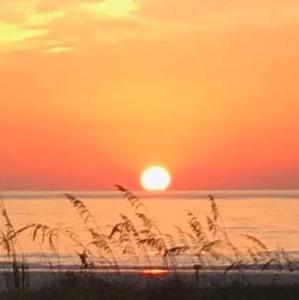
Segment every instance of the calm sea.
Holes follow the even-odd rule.
[[[145,205],[145,211],[159,227],[161,231],[167,235],[177,236],[176,226],[180,226],[183,230],[190,231],[187,213],[191,210],[205,225],[206,217],[211,209],[207,194],[213,194],[217,202],[225,226],[233,241],[239,246],[244,242],[243,234],[253,235],[262,241],[269,249],[276,250],[282,247],[291,255],[296,257],[299,252],[299,191],[290,190],[288,191],[215,191],[169,192],[161,194],[154,194],[141,192],[137,194]],[[90,240],[90,236],[86,231],[86,225],[82,221],[76,210],[61,192],[1,192],[9,215],[16,230],[32,223],[42,224],[62,230],[67,230],[74,233],[86,246]],[[76,192],[71,192],[80,198],[92,213],[104,232],[109,233],[114,225],[122,221],[120,214],[123,214],[137,221],[134,216],[134,210],[126,199],[118,192]],[[40,235],[33,243],[30,232],[20,235],[18,245],[18,251],[24,254],[26,261],[31,264],[58,264],[75,265],[80,263],[76,252],[80,251],[77,245],[64,236],[60,236],[56,242],[58,251],[52,252],[47,243],[43,243]],[[125,255],[118,253],[116,258],[121,264],[128,265],[134,263]],[[4,231],[4,224],[2,219],[0,225]]]

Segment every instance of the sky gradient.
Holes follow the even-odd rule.
[[[173,178],[172,189],[247,189],[270,188],[299,188],[299,94],[298,89],[299,67],[299,4],[297,0],[228,0],[210,1],[187,0],[183,1],[165,0],[10,0],[0,2],[0,189],[111,189],[116,182],[133,189],[138,188],[141,170],[150,165],[161,164],[168,168]]]

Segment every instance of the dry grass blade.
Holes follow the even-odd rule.
[[[151,234],[156,235],[162,235],[162,233],[160,229],[146,214],[142,213],[136,213],[136,216],[141,220],[143,225]]]
[[[3,199],[0,194],[0,212],[5,221],[5,226],[8,238],[13,238],[15,235],[15,230],[13,225],[7,212]]]
[[[237,263],[231,263],[230,265],[225,268],[223,275],[225,275],[230,271],[238,268],[239,266],[239,264]]]
[[[32,223],[16,231],[16,235],[20,235],[21,233],[30,229],[32,229],[32,240],[35,241],[39,237],[42,244],[46,242],[47,241],[51,250],[54,251],[57,251],[54,241],[55,238],[57,241],[58,233],[58,229],[49,227],[49,226],[41,224],[36,223]]]
[[[216,241],[212,241],[207,243],[202,246],[201,251],[210,252],[213,248],[218,247],[223,245],[223,241],[221,240],[214,240]]]
[[[255,264],[259,263],[259,257],[251,248],[247,248],[247,251],[250,257]]]
[[[176,256],[179,255],[183,254],[184,253],[188,250],[189,250],[189,247],[187,246],[176,246],[174,247],[173,247],[169,249],[167,249],[166,253],[165,251],[165,256],[172,255]]]
[[[140,201],[138,197],[133,193],[127,189],[120,185],[116,184],[115,185],[115,186],[126,198],[136,210],[143,206],[143,205]]]
[[[216,202],[213,196],[214,195],[208,195],[208,197],[210,201],[212,212],[213,221],[216,222],[217,222],[218,219],[220,215]]]
[[[182,244],[189,247],[189,243],[188,243],[186,234],[181,227],[177,226],[175,226],[175,227],[177,231],[180,242]]]
[[[176,242],[174,238],[171,234],[166,234],[164,233],[160,236],[164,237],[164,239],[167,245],[171,247],[172,248],[174,248],[176,246]]]
[[[100,240],[94,240],[89,243],[89,245],[94,245],[99,249],[103,249],[106,253],[111,255],[112,253],[111,249],[102,239]]]
[[[101,232],[101,229],[96,220],[92,214],[82,201],[73,195],[69,193],[65,193],[65,196],[69,199],[72,204],[77,210],[80,216],[83,220],[86,225],[90,219],[91,220],[92,220],[94,225],[99,232]]]
[[[201,224],[198,220],[196,216],[191,212],[189,210],[188,214],[189,220],[189,224],[191,228],[191,229],[197,238],[198,242],[203,243],[207,242],[208,240],[206,235],[204,232],[203,228]]]
[[[234,254],[237,259],[241,256],[241,254],[238,248],[231,242],[230,241],[229,239],[226,239],[225,242],[226,245],[232,250]]]
[[[164,240],[160,237],[153,237],[151,238],[139,239],[137,243],[137,244],[142,245],[146,245],[150,247],[152,249],[158,251],[159,254],[163,257],[165,256],[165,252],[167,251]]]
[[[122,227],[124,226],[123,222],[119,222],[121,223],[118,223],[115,225],[113,227],[110,234],[108,235],[108,239],[112,239],[118,232],[120,234],[122,231]]]
[[[65,193],[66,198],[69,199],[73,206],[78,210],[79,214],[82,218],[85,223],[87,223],[89,219],[93,220],[97,226],[97,223],[91,213],[85,205],[80,199],[73,195],[69,193]]]
[[[138,231],[134,224],[131,220],[130,218],[123,214],[120,214],[121,217],[124,221],[124,227],[127,233],[132,234],[134,238],[138,238]]]
[[[104,234],[96,232],[94,229],[90,228],[86,229],[89,231],[93,238],[93,240],[89,243],[95,245],[99,248],[102,249],[108,254],[112,255],[112,253],[113,253],[111,248],[109,245],[108,240],[107,242],[108,237]]]
[[[266,251],[267,253],[268,251],[268,250],[264,243],[263,243],[257,238],[251,235],[247,234],[242,234],[244,237],[251,241],[260,248]]]
[[[285,262],[290,263],[292,263],[292,260],[289,255],[284,248],[281,248],[280,253]]]
[[[6,250],[7,254],[8,257],[12,256],[13,262],[13,266],[17,268],[17,256],[16,245],[17,241],[16,232],[9,216],[6,209],[2,196],[0,194],[0,212],[4,220],[4,224],[6,231],[5,233],[2,233],[1,244],[4,248]]]
[[[294,263],[290,256],[285,250],[284,248],[281,248],[279,253],[282,258],[282,259],[286,264],[290,272],[294,271],[293,263]]]
[[[55,246],[54,239],[58,240],[57,239],[59,234],[60,234],[66,237],[71,240],[78,246],[86,251],[90,252],[84,245],[80,240],[78,236],[73,232],[68,230],[62,230],[42,224],[38,223],[31,223],[21,228],[15,232],[16,236],[17,236],[29,230],[33,231],[32,232],[32,241],[36,241],[38,237],[39,239],[42,244],[46,242],[48,242],[49,246],[52,251],[56,251],[57,249],[56,244]]]
[[[2,232],[1,233],[0,240],[0,244],[5,251],[6,251],[8,257],[9,257],[11,252],[12,252],[11,242],[9,238],[8,239],[7,235]]]
[[[274,258],[272,258],[269,260],[262,266],[261,271],[262,272],[268,269],[273,262],[278,261]]]
[[[214,220],[213,220],[208,216],[206,216],[207,223],[208,225],[208,229],[212,234],[214,237],[217,233],[217,229],[218,227]]]
[[[136,216],[142,221],[144,226],[148,228],[152,228],[153,227],[153,223],[151,219],[147,217],[144,213],[136,213]]]
[[[95,228],[88,227],[87,230],[91,235],[93,239],[89,244],[89,245],[93,245],[97,247],[99,252],[103,250],[112,257],[115,266],[117,266],[117,262],[114,256],[112,249],[109,245],[108,240],[107,242],[108,237],[104,234],[102,234],[102,231],[95,218],[93,215],[82,201],[75,196],[69,193],[65,193],[65,196],[71,201],[72,205],[76,208],[83,220],[86,225],[90,219],[91,220],[92,220],[95,227]]]

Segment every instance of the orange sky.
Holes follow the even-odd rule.
[[[11,0],[0,2],[0,128],[1,140],[0,163],[0,189],[110,189],[115,182],[138,189],[140,172],[146,166],[158,163],[168,167],[173,177],[172,189],[223,188],[299,188],[299,94],[298,89],[299,67],[299,0],[225,0],[213,1],[184,0]]]

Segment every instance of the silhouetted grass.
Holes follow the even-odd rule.
[[[6,287],[10,289],[11,287],[24,290],[29,284],[29,278],[28,267],[25,261],[24,256],[19,256],[17,252],[17,247],[18,240],[17,236],[16,231],[7,212],[4,202],[0,194],[0,213],[4,222],[4,230],[1,231],[0,236],[0,246],[6,251],[7,261],[1,265],[3,269],[3,273]]]
[[[7,239],[3,238],[2,243],[14,257],[14,246],[16,238],[26,231],[31,231],[33,241],[38,239],[40,243],[45,244],[53,251],[59,251],[57,244],[58,238],[67,238],[74,242],[77,248],[77,253],[85,252],[90,264],[85,263],[84,266],[102,266],[114,268],[119,268],[118,257],[127,258],[134,267],[145,262],[149,265],[159,257],[161,265],[175,270],[179,266],[182,257],[188,258],[191,263],[205,267],[219,262],[226,266],[225,273],[244,265],[252,264],[261,265],[261,271],[267,270],[272,264],[288,266],[292,270],[292,260],[284,250],[276,251],[269,251],[265,244],[256,237],[245,233],[239,233],[243,238],[243,245],[242,249],[233,243],[227,230],[216,202],[212,195],[207,195],[210,205],[210,213],[203,218],[199,218],[195,213],[188,211],[187,216],[189,231],[176,226],[177,236],[162,231],[148,213],[143,203],[134,193],[119,185],[115,186],[123,195],[131,205],[133,212],[133,217],[129,217],[123,213],[119,214],[120,219],[109,232],[104,232],[102,228],[84,202],[74,195],[66,192],[65,196],[80,216],[90,238],[87,243],[77,234],[71,230],[54,228],[44,224],[29,224],[15,231],[4,208],[2,212],[7,230]]]
[[[248,286],[244,283],[237,285],[228,285],[224,288],[218,285],[202,286],[199,281],[199,271],[215,265],[219,262],[224,265],[223,276],[232,270],[241,270],[246,266],[253,264],[260,267],[261,272],[267,270],[273,264],[293,271],[295,263],[283,248],[278,251],[270,251],[265,244],[256,237],[245,233],[240,233],[244,242],[242,249],[234,244],[225,226],[219,209],[213,196],[208,194],[208,200],[210,204],[210,213],[205,218],[201,218],[191,211],[187,212],[187,219],[189,230],[175,226],[177,234],[173,235],[164,232],[150,216],[141,200],[134,193],[119,185],[115,185],[131,205],[134,214],[131,218],[124,214],[119,214],[119,222],[111,226],[110,230],[105,232],[82,200],[69,193],[64,194],[81,218],[89,238],[88,242],[84,241],[79,234],[67,229],[55,228],[45,224],[30,223],[20,229],[15,229],[6,210],[3,199],[0,199],[0,212],[4,223],[0,238],[0,244],[7,254],[7,269],[4,271],[7,289],[0,299],[142,299],[239,299],[299,299],[299,288],[295,286],[290,288],[274,286]],[[119,266],[118,257],[127,257],[132,263],[132,267],[144,264],[144,259],[149,266],[157,265],[156,258],[160,260],[159,264],[174,274],[179,267],[182,256],[189,259],[194,270],[195,280],[187,282],[177,278],[158,280],[149,280],[145,286],[125,280],[103,280],[99,275],[93,276],[89,273],[69,273],[65,279],[53,282],[37,291],[30,289],[28,267],[24,262],[23,255],[18,252],[16,245],[24,232],[30,232],[33,240],[49,247],[51,251],[59,253],[58,241],[62,238],[67,238],[75,244],[83,268],[103,267],[118,270]]]

